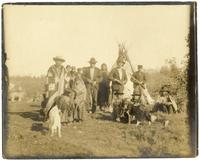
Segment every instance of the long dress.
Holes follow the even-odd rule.
[[[109,91],[109,81],[108,72],[106,71],[102,71],[101,74],[101,80],[99,84],[98,97],[98,104],[101,106],[106,106],[108,105]]]
[[[86,104],[87,90],[85,86],[85,84],[81,76],[77,76],[75,79],[75,82],[74,89],[76,93],[75,100],[74,99],[75,104],[74,117],[74,119],[79,120],[85,120],[86,118]]]

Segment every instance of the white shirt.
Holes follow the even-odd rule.
[[[119,72],[120,81],[122,78],[122,69],[120,69],[122,68],[118,69],[118,74]]]
[[[94,72],[95,68],[90,68],[90,75],[92,81],[94,77]]]

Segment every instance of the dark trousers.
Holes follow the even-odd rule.
[[[98,88],[91,85],[88,85],[87,87],[89,99],[90,99],[90,106],[89,110],[93,112],[93,114],[96,110],[97,102],[97,98]]]
[[[159,111],[164,112],[169,114],[174,112],[173,107],[172,105],[158,104],[157,103],[154,107],[154,110],[152,111],[156,112]]]

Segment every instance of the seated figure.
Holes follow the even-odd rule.
[[[171,95],[170,94],[169,85],[163,85],[161,89],[158,97],[154,107],[153,111],[161,111],[169,114],[173,112],[176,113],[177,111],[177,105],[175,101]]]
[[[120,117],[122,116],[123,112],[123,99],[121,95],[123,95],[123,93],[119,91],[117,91],[113,94],[115,95],[113,98],[113,113],[112,111],[113,120],[118,121],[116,122],[120,122]]]
[[[128,111],[127,113],[129,118],[128,121],[130,124],[132,120],[136,120],[136,126],[138,126],[141,122],[146,121],[150,122],[149,123],[154,121],[155,117],[150,113],[151,108],[148,106],[143,105],[141,102],[141,94],[135,92],[132,96],[134,97],[131,99],[131,103],[129,103],[128,107]]]

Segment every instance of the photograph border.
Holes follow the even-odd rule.
[[[145,5],[143,6],[150,5],[190,5],[191,8],[190,13],[190,19],[189,42],[189,51],[188,74],[188,86],[187,90],[188,90],[189,121],[190,125],[191,145],[192,153],[193,157],[198,156],[198,84],[197,53],[197,2],[192,2],[190,1],[186,2],[170,1],[160,2],[162,1],[147,2],[142,2],[21,2],[3,3],[1,11],[2,15],[2,22],[1,20],[2,28],[2,84],[2,153],[4,158],[47,158],[47,157],[28,156],[26,157],[10,157],[5,154],[5,149],[7,137],[7,127],[8,123],[7,120],[8,92],[8,88],[9,78],[8,69],[6,63],[7,56],[5,52],[5,45],[4,30],[5,32],[4,23],[4,13],[3,11],[4,5],[73,5],[77,6],[81,5],[88,5],[92,6],[93,5],[105,6],[112,5],[110,6],[127,5]],[[107,157],[84,157],[87,158],[96,158],[94,159],[103,158],[109,158]],[[65,158],[81,158],[79,157],[62,157]],[[62,158],[60,157],[48,157],[51,158]],[[122,156],[117,158],[123,158]],[[135,156],[131,158],[136,158]],[[150,157],[153,158],[155,157]],[[164,157],[159,157],[162,158]]]

